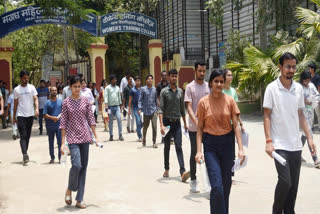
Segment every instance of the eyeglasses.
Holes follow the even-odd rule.
[[[283,67],[287,68],[285,69],[292,70],[290,69],[296,70],[296,65],[293,66],[287,65]]]

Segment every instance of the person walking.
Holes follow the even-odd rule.
[[[101,102],[102,112],[102,116],[104,123],[104,127],[105,127],[104,131],[108,132],[109,130],[108,131],[109,118],[108,113],[105,109],[107,108],[105,108],[104,97],[104,90],[108,85],[108,84],[106,80],[103,80],[101,84],[102,86],[103,84],[103,87],[100,92],[99,99],[100,104]]]
[[[46,82],[44,80],[40,80],[40,87],[37,88],[38,97],[39,103],[39,115],[38,119],[39,123],[39,135],[42,135],[43,131],[43,112],[44,106],[47,101],[50,97],[50,95],[48,87],[46,87]]]
[[[267,86],[264,97],[263,107],[264,109],[264,125],[266,141],[265,151],[271,158],[274,151],[284,158],[287,162],[285,166],[284,166],[275,160],[275,165],[278,175],[278,182],[275,191],[272,214],[295,213],[294,209],[297,195],[300,173],[302,144],[300,138],[300,127],[302,128],[307,138],[311,151],[312,155],[316,155],[316,149],[303,112],[304,105],[304,94],[302,86],[292,80],[296,71],[297,59],[293,54],[286,52],[279,58],[279,68],[282,75]]]
[[[314,84],[310,82],[311,80],[311,74],[309,71],[305,71],[300,74],[300,84],[302,85],[304,94],[304,98],[305,106],[303,110],[304,115],[307,122],[309,131],[311,135],[312,136],[313,136],[312,127],[314,119],[314,110],[313,106],[315,101],[318,104],[319,97],[319,93],[317,89],[315,88]],[[317,155],[315,154],[316,155],[312,155],[312,160],[313,158],[315,168],[320,168],[320,162],[318,159]],[[304,146],[307,139],[306,134],[302,132],[301,141],[303,146]],[[311,153],[311,149],[308,143],[308,146]],[[317,108],[319,106],[317,105],[316,105]]]
[[[54,137],[56,136],[58,148],[58,154],[59,164],[61,160],[61,130],[59,129],[60,123],[60,119],[62,107],[62,100],[57,98],[57,87],[53,86],[51,86],[50,91],[50,98],[45,104],[43,113],[46,120],[46,126],[48,134],[49,146],[50,162],[48,163],[53,164],[55,160],[54,149]]]
[[[0,113],[2,114],[0,114],[2,122],[2,126],[4,130],[5,129],[7,128],[6,125],[5,112],[5,105],[6,95],[5,90],[4,83],[1,79],[0,81],[0,85],[1,99],[1,111]]]
[[[26,71],[20,71],[20,78],[21,84],[14,89],[14,109],[13,120],[14,120],[13,124],[18,124],[18,128],[20,135],[20,145],[23,156],[23,164],[25,165],[29,162],[29,158],[28,151],[30,138],[32,129],[33,121],[33,116],[37,117],[39,114],[39,107],[38,102],[37,91],[33,85],[28,84],[29,78],[29,73]]]
[[[6,114],[6,116],[7,118],[10,113],[10,117],[12,122],[12,136],[13,140],[15,140],[20,137],[18,132],[17,129],[17,125],[13,123],[14,119],[13,121],[14,105],[14,90],[12,90],[12,94],[9,97],[8,102],[8,106]],[[15,88],[18,86],[15,84],[14,88]]]
[[[163,88],[167,87],[169,85],[168,80],[167,73],[166,71],[162,71],[161,74],[161,79],[160,83],[158,83],[156,87],[158,102],[158,107],[160,104],[160,94]],[[162,137],[161,143],[164,143],[164,138]]]
[[[135,87],[132,88],[129,93],[129,107],[128,112],[129,116],[133,114],[135,118],[136,122],[137,130],[138,142],[142,142],[142,135],[141,131],[142,127],[142,123],[141,118],[139,114],[139,108],[138,104],[141,91],[141,77],[137,76],[136,78],[135,76]]]
[[[107,113],[108,111],[109,117],[109,134],[110,136],[109,141],[113,141],[113,118],[116,117],[118,126],[119,138],[120,141],[124,141],[124,139],[122,135],[122,128],[121,117],[122,103],[121,99],[120,90],[118,86],[116,85],[117,81],[117,79],[115,75],[110,75],[110,84],[105,89],[104,95],[105,109]]]
[[[125,77],[122,78],[120,84],[120,89],[121,97],[123,100],[124,96],[123,98],[124,94],[124,91],[128,84],[129,79],[131,76],[129,71],[128,70],[125,74]],[[125,121],[126,120],[126,116],[127,112],[125,111],[123,111],[123,116]],[[135,86],[135,82],[132,82],[132,85]]]
[[[89,89],[91,88],[87,88],[87,84],[85,80],[83,79],[81,79],[81,90],[80,92],[81,96],[85,96],[88,100],[92,106],[94,103],[94,97],[91,90]]]
[[[159,117],[160,122],[161,134],[166,136],[164,138],[164,165],[165,171],[162,177],[169,177],[169,169],[170,139],[172,134],[174,136],[176,152],[180,168],[180,173],[183,183],[190,177],[190,171],[186,172],[184,164],[183,152],[182,147],[182,135],[180,119],[182,116],[184,124],[184,129],[188,131],[188,127],[186,123],[184,102],[183,93],[182,89],[178,88],[176,84],[177,82],[177,77],[178,73],[176,69],[169,70],[169,86],[163,89],[160,94]],[[165,131],[168,126],[170,126],[169,132],[165,135]]]
[[[146,80],[146,86],[142,87],[138,103],[139,115],[143,114],[143,138],[142,142],[143,146],[146,146],[146,142],[147,130],[151,120],[152,126],[152,131],[153,148],[159,148],[156,144],[157,130],[157,95],[156,88],[152,86],[153,80],[153,76],[151,75],[147,75]]]
[[[61,148],[61,154],[64,155],[65,147],[65,141],[67,140],[71,155],[71,162],[72,166],[69,173],[69,178],[68,187],[65,194],[65,201],[67,205],[72,205],[72,191],[77,191],[76,200],[76,207],[82,209],[88,208],[83,201],[84,195],[89,151],[89,142],[93,141],[90,128],[98,144],[98,139],[95,127],[95,119],[91,107],[92,106],[86,97],[80,95],[81,87],[81,79],[78,77],[72,77],[70,80],[70,87],[72,91],[72,95],[63,101],[61,114],[60,125],[62,141]]]
[[[189,164],[190,162],[190,172],[191,180],[190,187],[191,187],[190,191],[194,193],[198,193],[196,171],[197,168],[195,158],[197,152],[197,148],[196,137],[198,120],[196,115],[198,104],[201,98],[208,95],[210,92],[208,85],[208,83],[204,81],[206,70],[206,63],[197,61],[195,64],[195,73],[196,79],[189,83],[186,87],[184,102],[186,103],[189,117],[189,134],[191,150],[190,159]]]
[[[4,113],[4,101],[3,96],[1,90],[0,91],[0,115],[1,117]]]
[[[214,70],[211,74],[209,80],[209,86],[211,90],[210,94],[202,98],[199,102],[197,112],[198,121],[197,132],[197,153],[195,158],[197,163],[206,162],[209,179],[211,185],[210,202],[210,206],[211,214],[229,214],[229,198],[232,181],[232,174],[231,170],[233,166],[235,157],[233,150],[233,138],[232,129],[235,130],[235,134],[238,142],[238,157],[241,161],[241,165],[245,159],[240,131],[237,127],[238,125],[238,116],[240,113],[238,106],[232,97],[223,93],[223,91],[225,80],[222,70]],[[204,154],[202,151],[202,144],[203,142]]]
[[[130,91],[133,87],[133,78],[130,76],[128,79],[128,84],[123,91],[123,100],[124,108],[128,110],[129,100],[130,95]],[[134,129],[135,118],[134,114],[130,115],[128,113],[127,124],[127,131],[128,133],[133,132],[131,133],[135,132]]]
[[[71,96],[72,92],[70,86],[70,79],[75,77],[72,75],[71,75],[67,77],[67,87],[66,85],[63,89],[62,98],[62,100],[64,100],[69,97]]]
[[[8,104],[8,100],[10,95],[10,91],[7,89],[7,85],[6,82],[3,82],[3,86],[5,94],[4,97],[4,112],[8,111],[7,110]],[[8,116],[7,117],[4,113],[3,115],[2,121],[4,124],[4,128],[7,128],[8,126],[9,121]]]

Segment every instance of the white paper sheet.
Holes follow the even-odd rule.
[[[165,134],[164,135],[162,134],[161,133],[162,137],[165,137],[170,130],[170,126],[167,126],[165,130]]]
[[[128,112],[128,109],[126,108],[123,109],[127,112]]]
[[[143,123],[143,112],[141,112],[140,115],[141,122]]]
[[[247,148],[248,148],[249,138],[249,134],[247,132],[243,132],[243,134],[241,131],[242,142],[243,146]]]
[[[211,185],[209,179],[207,170],[206,165],[202,160],[200,166],[201,177],[202,179],[201,178],[203,188],[203,192],[210,192],[211,190]]]
[[[111,110],[109,108],[108,110],[108,114],[111,114]]]
[[[185,129],[184,126],[181,126],[181,130],[184,136],[189,140],[190,140],[190,138],[188,130]]]
[[[274,151],[272,153],[272,157],[278,161],[281,165],[285,166],[286,164],[286,160],[284,158]]]
[[[92,105],[92,111],[94,115],[95,109],[96,111],[96,106],[94,105]]]
[[[246,167],[248,159],[248,156],[245,156],[245,159],[243,163],[242,164],[241,166],[240,164],[242,160],[243,159],[238,159],[234,161],[234,166],[233,166],[231,171],[234,172],[240,170],[242,168]]]

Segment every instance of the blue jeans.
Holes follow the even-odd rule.
[[[119,137],[122,136],[122,124],[121,119],[120,106],[110,106],[109,108],[111,112],[111,114],[109,116],[109,133],[110,137],[113,137],[113,122],[114,116],[116,117],[118,126]]]
[[[53,127],[48,126],[46,127],[47,129],[49,141],[49,150],[50,156],[52,161],[53,160],[55,159],[54,150],[54,139],[55,135],[56,135],[58,147],[58,155],[59,161],[61,158],[61,150],[60,152],[61,145],[61,129],[60,131],[59,126]]]
[[[39,122],[39,128],[41,134],[43,131],[43,109],[39,109],[39,114],[38,118]]]
[[[142,124],[141,119],[139,113],[138,114],[138,109],[134,109],[133,111],[136,121],[137,131],[137,135],[139,139],[142,138],[142,132],[141,134]]]
[[[170,139],[172,135],[174,137],[175,147],[176,153],[180,168],[180,172],[181,176],[186,170],[185,170],[183,153],[182,146],[182,136],[180,119],[174,122],[170,121],[170,119],[163,117],[163,122],[164,126],[170,126],[170,130],[164,138],[164,162],[165,170],[169,170],[169,164],[170,144]]]
[[[69,177],[68,190],[75,191],[77,191],[76,200],[79,201],[83,201],[84,192],[85,188],[86,174],[88,162],[89,154],[89,143],[85,143],[81,144],[69,144],[69,148],[71,155],[71,162],[72,166],[69,173]]]
[[[206,164],[211,187],[210,202],[210,206],[211,214],[228,214],[229,206],[229,198],[232,182],[232,174],[231,170],[234,163],[234,158],[232,132],[221,136],[216,136],[205,133],[203,136],[204,154]]]

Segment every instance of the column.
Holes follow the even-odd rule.
[[[149,62],[150,66],[149,71],[150,69],[150,74],[154,76],[154,80],[153,84],[154,86],[160,82],[161,78],[162,57],[162,45],[163,47],[161,40],[157,39],[152,39],[154,40],[149,40],[149,46],[148,44],[149,50]]]

